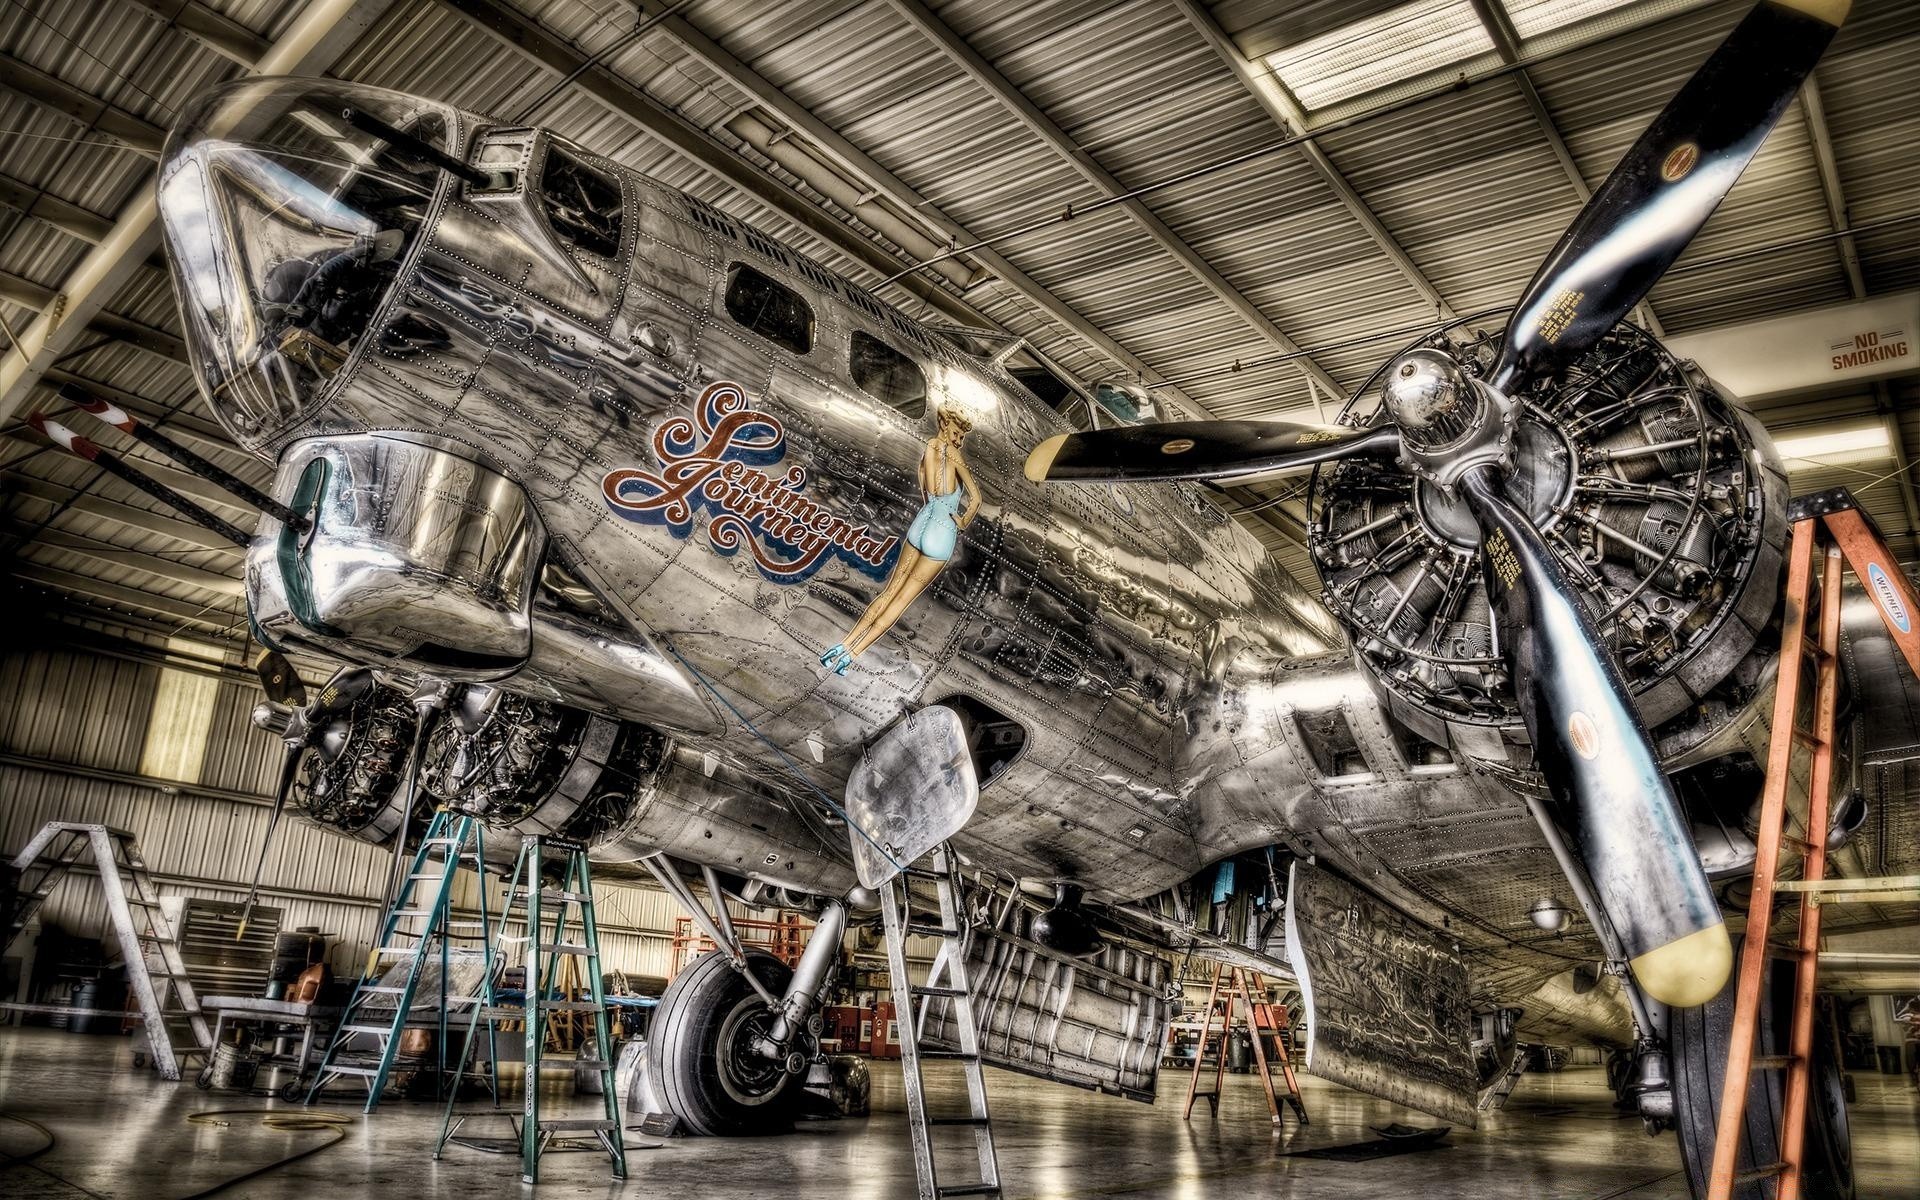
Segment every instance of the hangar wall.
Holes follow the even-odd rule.
[[[0,849],[10,856],[50,819],[100,822],[132,831],[163,893],[232,901],[240,900],[269,814],[279,750],[277,741],[251,726],[250,712],[261,696],[257,687],[234,676],[60,646],[20,647],[0,655]],[[316,926],[333,937],[332,964],[337,974],[355,973],[378,930],[381,892],[389,867],[391,851],[352,840],[295,818],[284,822],[262,874],[263,903],[283,909],[283,927]],[[597,909],[605,966],[638,975],[666,976],[677,904],[655,888],[597,882]],[[174,781],[141,774],[142,753],[152,729],[208,717],[156,702],[167,670],[199,675],[214,683],[202,760],[195,779]],[[77,873],[59,885],[42,910],[42,920],[88,937],[99,937],[106,917],[96,881]],[[463,879],[456,905],[471,909],[478,903],[470,877]],[[495,882],[491,902],[496,908],[505,885]],[[735,916],[768,917],[733,905]]]

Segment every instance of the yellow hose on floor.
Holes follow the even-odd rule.
[[[354,1125],[357,1119],[347,1114],[299,1109],[225,1109],[194,1112],[186,1116],[187,1123],[219,1127],[231,1127],[233,1122],[225,1118],[260,1117],[260,1127],[278,1132],[332,1131],[334,1135],[331,1139],[290,1156],[245,1173],[184,1197],[179,1200],[200,1200],[335,1146],[347,1138],[347,1127]]]

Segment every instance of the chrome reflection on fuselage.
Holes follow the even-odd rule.
[[[283,459],[282,490],[299,490],[307,460],[346,464],[305,540],[271,529],[252,557],[262,629],[353,660],[465,673],[671,729],[691,747],[777,780],[781,767],[714,695],[834,788],[865,741],[912,707],[962,695],[1026,727],[1026,751],[994,778],[971,835],[1029,876],[1079,878],[1094,892],[1135,895],[1161,888],[1226,852],[1271,836],[1271,824],[1205,820],[1212,801],[1289,791],[1286,750],[1270,715],[1245,703],[1244,688],[1293,656],[1337,647],[1335,627],[1246,533],[1193,488],[1033,489],[1017,467],[1028,446],[1066,427],[991,355],[912,320],[710,206],[551,136],[340,84],[253,84],[287,114],[254,122],[331,165],[313,188],[350,209],[359,165],[384,163],[420,183],[404,214],[405,245],[378,265],[391,274],[359,337],[323,330],[339,362],[293,364],[291,389],[255,368],[266,348],[307,343],[285,326],[263,282],[320,252],[304,241],[195,211],[236,202],[176,185],[161,207],[209,401],[243,445]],[[738,386],[738,417],[778,427],[778,447],[740,438],[693,499],[699,521],[648,523],[608,502],[604,481],[626,470],[664,479],[687,445],[658,441],[676,423],[698,425],[700,396],[723,382]],[[559,679],[520,587],[542,549],[588,586],[630,635],[574,638],[572,653],[593,653],[596,679]],[[434,170],[342,122],[311,128],[342,106],[430,134],[485,181]],[[857,383],[847,354],[854,332],[896,354],[925,384],[912,409],[890,407]],[[898,573],[914,588],[847,675],[820,668],[821,650],[846,638]],[[199,109],[169,147],[167,177],[238,152]],[[407,496],[426,461],[516,488],[463,499]],[[784,340],[765,312],[738,312],[742,297],[766,297],[768,279],[808,310],[804,343]],[[608,685],[620,655],[637,655],[678,682],[642,695]],[[298,229],[349,248],[370,226],[322,219],[331,209],[316,196]],[[962,464],[979,484],[978,517],[947,497]],[[303,577],[333,592],[301,613],[295,596]],[[482,541],[494,564],[419,531]],[[254,94],[241,88],[203,106],[216,115]],[[783,573],[781,566],[817,548],[817,568]]]
[[[319,80],[253,79],[210,91],[185,108],[166,146],[158,189],[168,256],[182,308],[191,360],[221,419],[242,445],[257,448],[324,405],[328,388],[376,322],[376,314],[414,247],[441,187],[442,171],[353,124],[358,113],[407,132],[426,146],[444,146],[455,136],[453,110],[414,98]]]

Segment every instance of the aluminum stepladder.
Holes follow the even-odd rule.
[[[1260,1009],[1285,1011],[1284,1006],[1256,1005],[1250,995],[1249,981],[1264,993],[1265,984],[1256,973],[1224,963],[1216,963],[1182,1118],[1189,1119],[1197,1098],[1208,1098],[1213,1116],[1218,1116],[1218,1105],[1224,1083],[1236,994],[1245,1005],[1255,1067],[1269,1105],[1273,1125],[1281,1125],[1282,1115],[1264,1050],[1262,1033],[1274,1035],[1286,1084],[1286,1098],[1301,1126],[1309,1123],[1288,1049],[1284,1018],[1270,1020],[1265,1026],[1260,1023]],[[1211,1091],[1199,1091],[1206,1042],[1210,1032],[1215,1003],[1223,994],[1225,998],[1220,1048],[1217,1053],[1214,1083]]]
[[[20,934],[57,885],[91,851],[112,930],[125,963],[128,985],[133,989],[148,1036],[149,1050],[161,1079],[179,1081],[184,1058],[211,1054],[211,1034],[181,956],[178,937],[161,908],[159,894],[131,833],[99,824],[49,821],[11,862],[20,875],[19,904],[10,917],[5,949]],[[64,1007],[0,1005],[4,1008],[33,1011],[60,1011],[75,1015],[123,1015]]]
[[[919,1200],[935,1200],[945,1196],[1002,1195],[966,952],[966,929],[957,861],[950,847],[942,843],[926,855],[927,868],[908,867],[879,888],[891,984],[901,1033],[900,1044]],[[951,1058],[962,1063],[969,1097],[967,1116],[929,1116],[921,1063],[926,1058]],[[938,1180],[932,1130],[943,1127],[967,1127],[974,1135],[979,1178],[971,1183],[941,1185]],[[955,1052],[920,1047],[926,1006],[921,1000],[950,1002],[959,1048]],[[910,985],[905,942],[913,934],[938,938],[942,946],[926,985]],[[937,897],[938,922],[913,920],[912,880],[931,881]]]
[[[1788,509],[1791,529],[1782,644],[1746,932],[1736,973],[1735,1006],[1708,1193],[1709,1200],[1730,1200],[1737,1185],[1776,1177],[1775,1200],[1798,1200],[1812,1077],[1813,1024],[1822,903],[1920,900],[1920,877],[1828,880],[1825,876],[1838,693],[1843,565],[1858,577],[1911,670],[1920,676],[1920,603],[1885,542],[1843,487],[1794,500]],[[1756,1070],[1785,1071],[1779,1161],[1740,1172],[1739,1154],[1749,1088],[1738,1084]],[[1774,953],[1796,963],[1788,1054],[1784,1058],[1755,1056],[1760,1001],[1768,989],[1767,958]],[[1785,831],[1794,745],[1806,745],[1812,754],[1803,837]],[[1798,895],[1798,936],[1792,947],[1770,946],[1775,894]],[[1816,662],[1812,731],[1796,725],[1805,659],[1809,654]],[[1783,845],[1802,854],[1800,880],[1779,880]],[[1808,637],[1816,550],[1820,551],[1817,640]]]
[[[494,959],[504,966],[510,942],[524,945],[524,1003],[519,1007],[499,1004],[490,970],[484,1000],[471,1015],[459,1072],[463,1076],[476,1042],[479,1023],[487,1022],[490,1043],[500,1022],[523,1021],[525,1065],[523,1098],[516,1131],[521,1153],[523,1183],[538,1183],[539,1161],[556,1135],[591,1132],[609,1155],[615,1180],[628,1177],[601,964],[589,861],[584,844],[554,837],[526,836],[490,944],[499,946]],[[599,1118],[540,1118],[538,1073],[546,1038],[546,1013],[590,1013],[598,1060],[574,1060],[599,1072],[605,1114]],[[433,1157],[438,1160],[466,1121],[475,1117],[500,1117],[514,1125],[515,1113],[500,1106],[496,1087],[491,1108],[461,1112],[456,1109],[457,1094],[450,1095]],[[559,976],[557,964],[570,957],[581,962],[588,979],[591,1001],[549,998]],[[550,856],[564,857],[564,865],[551,885],[542,868]],[[519,909],[522,914],[523,936],[509,936],[506,925]],[[569,941],[569,911],[577,913],[578,942]],[[551,918],[543,914],[552,905]]]
[[[345,1076],[364,1079],[369,1090],[363,1112],[371,1113],[379,1102],[400,1052],[403,1035],[409,1028],[437,1030],[438,1068],[443,1084],[446,1078],[447,1019],[449,1004],[481,1005],[480,995],[455,993],[451,986],[453,962],[481,958],[486,978],[492,978],[492,951],[485,937],[487,917],[483,864],[484,828],[477,818],[443,809],[436,811],[381,926],[383,930],[324,1055],[305,1102],[312,1105],[327,1085]],[[479,882],[479,920],[454,918],[451,911],[455,882],[464,866]],[[438,973],[435,1002],[424,1019],[415,1015],[415,1003],[425,968],[437,949]],[[395,960],[406,963],[404,981],[389,982]],[[455,941],[480,941],[480,950],[452,948]]]

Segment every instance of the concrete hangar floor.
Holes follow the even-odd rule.
[[[1010,1198],[1044,1200],[1113,1196],[1191,1200],[1203,1197],[1471,1197],[1482,1200],[1687,1200],[1674,1139],[1645,1137],[1636,1118],[1615,1111],[1599,1067],[1525,1076],[1505,1111],[1486,1115],[1477,1131],[1454,1130],[1437,1149],[1364,1159],[1350,1151],[1390,1122],[1430,1123],[1429,1119],[1309,1076],[1301,1080],[1311,1124],[1272,1131],[1256,1082],[1230,1075],[1218,1119],[1199,1106],[1191,1123],[1179,1119],[1181,1087],[1151,1107],[993,1071],[989,1075],[1003,1180]],[[0,1039],[0,1111],[31,1115],[46,1132],[16,1121],[0,1122],[0,1200],[181,1200],[304,1152],[313,1153],[211,1194],[234,1197],[388,1196],[414,1198],[510,1194],[519,1187],[517,1158],[450,1147],[443,1162],[430,1158],[442,1111],[437,1104],[391,1100],[368,1118],[349,1105],[321,1105],[344,1119],[343,1134],[263,1128],[260,1113],[314,1111],[268,1099],[165,1083],[129,1066],[116,1043],[40,1030],[8,1030]],[[651,1140],[630,1133],[630,1179],[610,1181],[602,1154],[556,1155],[545,1160],[538,1195],[553,1197],[619,1195],[840,1200],[893,1200],[914,1192],[903,1083],[893,1063],[875,1063],[870,1117],[799,1124],[792,1134],[764,1138]],[[1859,1196],[1887,1200],[1920,1198],[1920,1100],[1901,1077],[1860,1073],[1851,1116]],[[934,1104],[964,1102],[964,1088],[952,1064],[930,1064],[926,1072]],[[568,1076],[553,1074],[542,1100],[557,1115],[570,1102]],[[189,1123],[190,1114],[223,1110],[206,1123]]]

